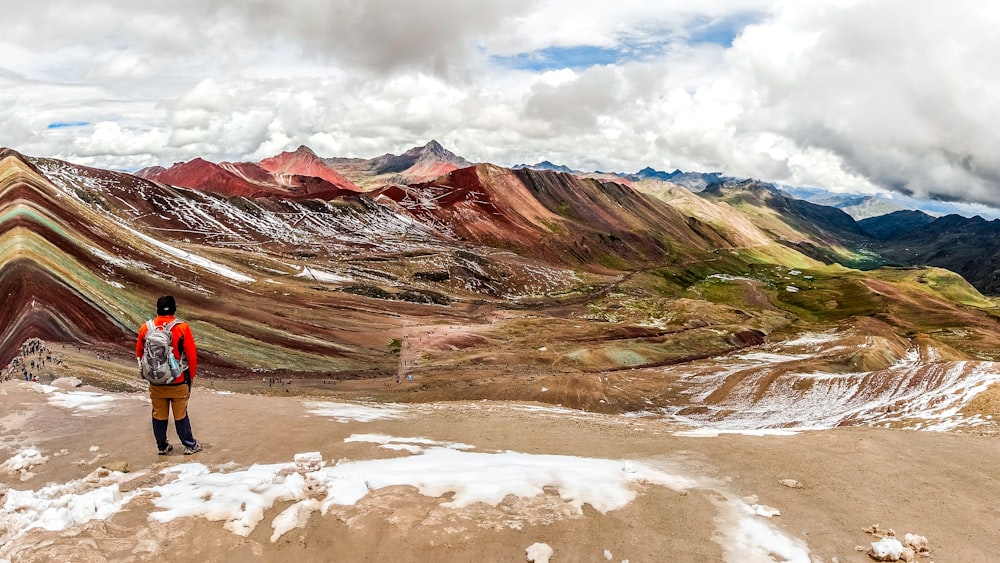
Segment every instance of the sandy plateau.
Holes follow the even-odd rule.
[[[224,391],[227,382],[206,377],[196,383],[190,410],[196,434],[207,448],[201,454],[157,456],[150,432],[148,403],[142,390],[115,393],[60,377],[51,385],[13,380],[0,385],[2,493],[0,561],[75,561],[524,561],[528,555],[544,560],[535,543],[551,547],[551,561],[872,561],[855,546],[869,547],[878,538],[864,531],[873,526],[927,537],[930,552],[918,561],[994,561],[1000,553],[999,442],[991,424],[948,433],[854,426],[810,431],[692,432],[671,417],[597,414],[536,403],[505,401],[450,401],[410,404],[351,400],[302,390],[280,396]]]

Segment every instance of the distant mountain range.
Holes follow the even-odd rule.
[[[307,198],[331,199],[359,192],[372,184],[405,183],[427,181],[453,170],[470,166],[469,162],[447,150],[434,140],[421,147],[415,147],[399,155],[387,154],[370,159],[336,158],[320,158],[310,148],[303,146],[292,152],[284,152],[256,163],[248,162],[215,164],[199,158],[175,164],[169,168],[155,167],[139,170],[135,175],[154,181],[233,196],[257,197],[274,196],[296,199]]]
[[[952,214],[968,217],[980,216],[986,219],[1000,219],[1000,209],[989,207],[984,205],[959,202],[919,199],[901,194],[856,194],[831,192],[821,188],[808,188],[779,185],[778,188],[795,197],[823,205],[840,208],[859,220],[886,214],[901,210],[918,210],[934,216],[942,216]]]
[[[838,208],[858,220],[890,213],[901,210],[919,210],[934,216],[954,214],[969,217],[979,216],[988,219],[1000,219],[1000,209],[984,205],[959,202],[921,199],[901,194],[880,193],[876,194],[835,192],[818,187],[800,187],[781,184],[771,184],[776,188],[795,198],[821,205]],[[671,173],[647,167],[635,173],[612,173],[579,171],[546,160],[533,165],[519,164],[511,168],[555,171],[590,177],[600,177],[606,179],[618,178],[628,185],[646,180],[658,180],[682,186],[694,192],[699,192],[712,184],[723,182],[737,182],[750,179],[727,176],[720,172],[687,172],[676,169]]]
[[[962,249],[971,244],[948,234],[955,231],[989,238],[993,223],[963,217],[956,212],[1000,213],[984,206],[917,199],[901,195],[836,193],[819,188],[793,187],[725,176],[718,172],[659,171],[649,167],[634,173],[583,172],[545,160],[532,165],[520,164],[509,169],[526,181],[539,182],[538,172],[566,175],[552,187],[573,184],[560,198],[586,191],[595,183],[616,182],[644,193],[657,194],[659,183],[680,186],[703,197],[729,203],[739,208],[769,208],[770,214],[756,214],[755,223],[778,241],[822,262],[838,262],[853,267],[869,268],[884,265],[932,265],[953,269],[985,293],[1000,293],[1000,281],[996,281],[989,266],[967,257]],[[427,219],[449,224],[448,231],[487,244],[497,244],[499,238],[515,236],[524,252],[534,252],[537,236],[524,231],[523,217],[506,216],[507,225],[503,235],[487,234],[505,214],[470,196],[461,196],[467,201],[476,201],[461,210],[463,218],[473,209],[483,216],[481,226],[474,229],[454,223],[444,202],[459,199],[458,192],[487,197],[490,182],[482,182],[482,176],[496,175],[497,167],[475,167],[434,140],[398,155],[388,154],[369,159],[320,157],[305,146],[256,162],[214,164],[198,158],[166,169],[159,167],[140,170],[137,175],[154,181],[233,196],[331,200],[355,197],[363,193],[383,196],[420,213]],[[620,227],[609,230],[617,240],[639,245],[624,255],[630,260],[664,254],[636,240]],[[609,258],[619,252],[606,244],[595,244],[584,235],[577,244],[588,251],[577,250],[581,259],[599,261],[598,254]],[[910,225],[930,226],[938,214],[954,214],[935,228],[921,231],[923,238],[918,245]],[[420,203],[412,195],[418,189],[450,193],[448,200],[436,195],[432,204]],[[586,232],[597,226],[589,218],[573,230]],[[592,211],[576,206],[574,218],[590,217]],[[453,177],[448,174],[466,169],[471,171]],[[557,254],[567,250],[543,246]]]

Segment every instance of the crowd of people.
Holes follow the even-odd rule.
[[[0,380],[5,381],[16,378],[22,378],[26,381],[33,381],[38,382],[41,371],[48,364],[58,365],[62,363],[61,359],[52,353],[44,341],[38,338],[32,338],[23,342],[19,349],[19,353],[5,366],[0,374]]]

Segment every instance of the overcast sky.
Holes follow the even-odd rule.
[[[0,143],[34,156],[51,156],[102,167],[129,169],[202,157],[212,160],[255,160],[306,144],[322,156],[372,157],[436,140],[472,161],[510,165],[548,160],[579,169],[634,172],[648,165],[661,170],[713,171],[841,191],[905,191],[1000,205],[1000,6],[983,0],[501,0],[87,0],[0,0],[5,22],[0,51]]]

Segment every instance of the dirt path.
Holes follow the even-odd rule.
[[[6,487],[20,491],[80,479],[108,461],[126,461],[132,478],[123,489],[145,488],[161,482],[163,468],[195,460],[213,467],[245,468],[255,463],[285,463],[301,452],[319,451],[324,460],[360,460],[400,455],[371,443],[344,442],[350,435],[371,434],[469,444],[482,453],[508,451],[634,461],[698,483],[684,490],[643,484],[632,502],[603,514],[587,505],[576,515],[554,489],[530,498],[507,497],[497,508],[478,503],[458,510],[441,506],[453,496],[424,496],[411,487],[374,488],[358,503],[311,515],[306,526],[271,542],[271,520],[290,503],[278,501],[246,539],[202,518],[182,518],[162,525],[148,520],[153,494],[138,498],[106,521],[94,521],[62,531],[31,530],[0,554],[14,561],[138,561],[241,561],[251,557],[295,561],[370,560],[417,561],[524,560],[525,547],[544,541],[556,551],[551,561],[603,561],[607,549],[616,561],[757,561],[734,534],[742,521],[765,525],[804,545],[815,561],[861,562],[870,560],[853,549],[874,539],[861,531],[872,524],[927,536],[936,562],[995,560],[1000,552],[1000,515],[995,502],[1000,496],[1000,441],[996,437],[865,429],[841,429],[788,436],[726,436],[711,438],[679,437],[663,422],[583,414],[546,407],[487,402],[399,406],[396,418],[343,422],[311,412],[305,398],[220,394],[197,388],[190,408],[195,431],[207,450],[193,457],[155,455],[149,428],[148,407],[142,394],[116,395],[111,407],[85,411],[52,403],[52,393],[41,393],[37,385],[14,380],[0,386],[0,459],[7,460],[24,447],[34,446],[49,458],[24,481],[9,473],[1,476]],[[737,508],[756,504],[779,509],[780,517],[740,519]],[[778,481],[795,478],[803,488],[789,488]]]

